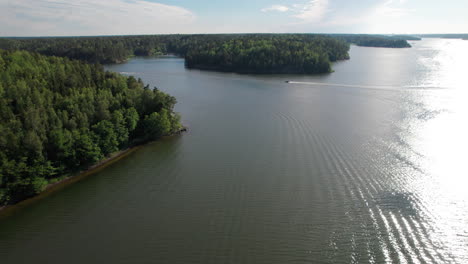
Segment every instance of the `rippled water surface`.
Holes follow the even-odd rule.
[[[178,98],[177,109],[190,129],[189,133],[152,144],[98,173],[0,220],[0,263],[291,263],[468,263],[468,175],[465,168],[468,130],[468,41],[435,39],[414,42],[412,49],[351,48],[351,60],[335,64],[333,74],[316,76],[293,75],[283,76],[226,74],[184,69],[184,60],[176,58],[136,58],[125,64],[108,66],[109,70],[134,75]]]

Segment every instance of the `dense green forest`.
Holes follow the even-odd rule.
[[[412,35],[392,35],[389,37],[395,38],[393,39],[398,39],[414,41],[420,41],[421,39],[422,38]]]
[[[331,62],[338,60],[349,59],[348,51],[350,46],[342,41],[335,39],[321,36],[305,35],[259,35],[255,36],[242,36],[231,38],[212,39],[211,41],[204,41],[200,40],[196,45],[191,45],[185,56],[185,60],[187,68],[194,68],[225,71],[243,73],[326,73],[331,71]]]
[[[468,39],[468,34],[422,34],[421,37],[430,38],[439,38],[456,39]]]
[[[193,68],[210,69],[241,72],[277,73],[286,72],[308,73],[329,72],[331,68],[330,62],[349,58],[348,53],[349,45],[341,40],[321,35],[301,34],[222,34],[218,35],[170,35],[136,36],[85,37],[53,38],[0,39],[0,48],[8,50],[24,50],[37,52],[46,55],[52,55],[82,60],[94,63],[117,63],[122,62],[132,56],[145,56],[172,53],[186,58],[187,66]]]
[[[340,39],[349,43],[354,44],[358,46],[369,47],[375,47],[398,48],[408,48],[412,46],[406,40],[421,40],[415,37],[403,36],[395,36],[373,35],[366,35],[344,34],[334,34],[330,36]]]
[[[248,73],[322,73],[331,71],[331,62],[350,58],[348,52],[350,43],[362,46],[399,48],[410,46],[406,39],[418,39],[410,36],[361,35],[347,34],[321,35],[313,34],[211,34],[209,35],[158,35],[136,36],[82,37],[42,38],[0,38],[0,48],[8,50],[24,50],[37,52],[44,55],[51,55],[81,60],[93,63],[120,63],[133,56],[147,56],[170,53],[186,58],[186,67],[193,68]]]
[[[175,98],[143,84],[141,80],[104,71],[102,65],[90,64],[66,58],[50,57],[24,51],[0,51],[0,205],[14,202],[38,193],[59,177],[86,167],[99,161],[112,153],[138,143],[156,139],[164,135],[180,130],[179,116],[172,111],[176,102]]]

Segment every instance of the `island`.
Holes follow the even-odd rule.
[[[180,117],[173,110],[177,99],[156,89],[151,89],[140,80],[114,73],[104,71],[102,66],[64,58],[41,55],[25,51],[0,51],[0,206],[17,202],[40,193],[49,185],[101,161],[114,153],[148,141],[154,140],[181,130]]]
[[[409,48],[412,46],[406,40],[421,40],[418,38],[406,36],[402,36],[398,35],[398,36],[375,35],[353,34],[332,34],[331,37],[334,37],[355,45],[359,46],[368,47],[372,47],[395,48]]]
[[[0,38],[0,49],[11,50],[23,50],[37,52],[43,55],[65,57],[93,63],[120,63],[124,62],[133,56],[151,56],[165,54],[173,54],[186,58],[186,66],[190,68],[243,73],[299,73],[303,74],[326,73],[331,72],[331,62],[349,59],[349,44],[355,44],[360,46],[400,48],[412,46],[402,37],[378,35],[336,34],[329,35],[323,34],[224,34],[178,35],[118,36],[96,37],[55,37],[33,38]]]
[[[395,39],[398,39],[412,41],[421,41],[422,39],[422,38],[417,36],[411,35],[391,35],[389,36]]]
[[[422,34],[421,37],[432,38],[437,38],[454,39],[468,39],[468,34]]]
[[[350,45],[338,39],[324,36],[306,35],[247,35],[245,36],[230,36],[223,38],[209,38],[205,41],[197,42],[197,45],[190,45],[185,54],[185,63],[188,68],[244,73],[274,74],[293,73],[305,74],[324,73],[332,72],[331,63],[338,60],[344,60],[349,59],[348,51]]]

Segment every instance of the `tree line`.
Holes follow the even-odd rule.
[[[105,71],[102,66],[58,57],[51,57],[25,51],[0,51],[0,205],[15,202],[38,193],[59,177],[96,163],[112,153],[138,143],[159,138],[181,129],[179,116],[172,111],[177,99],[156,89],[151,89],[140,80]]]
[[[185,55],[185,63],[188,68],[194,68],[225,71],[243,73],[326,73],[331,72],[331,62],[339,60],[349,59],[349,45],[342,41],[330,37],[311,35],[246,35],[233,37],[219,38],[214,38],[209,41],[205,41],[202,39],[195,43],[191,43]]]
[[[44,55],[51,55],[81,60],[93,63],[120,63],[133,56],[148,56],[171,53],[185,58],[187,67],[235,72],[262,73],[319,73],[331,71],[331,62],[350,58],[348,52],[350,43],[363,46],[401,48],[410,46],[406,39],[416,39],[410,36],[361,35],[351,34],[336,34],[332,35],[314,34],[209,34],[207,35],[155,35],[133,36],[79,37],[31,38],[0,38],[0,48],[8,50],[24,50],[37,52]]]
[[[438,38],[455,39],[468,39],[468,34],[422,34],[418,36],[420,36],[426,38]]]
[[[392,36],[378,35],[349,34],[334,34],[330,36],[347,42],[358,46],[369,47],[374,47],[397,48],[408,48],[412,46],[406,40],[420,40],[420,38],[415,37],[407,35],[396,35]]]
[[[0,38],[0,48],[8,50],[24,50],[36,52],[45,55],[51,55],[81,60],[93,63],[117,63],[122,62],[132,56],[147,56],[172,53],[186,58],[188,67],[243,72],[279,73],[286,72],[308,73],[329,72],[331,68],[331,62],[348,58],[349,45],[344,41],[328,36],[308,34],[220,34],[216,35],[170,35],[134,36],[82,37],[42,38]]]

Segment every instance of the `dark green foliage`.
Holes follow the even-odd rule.
[[[104,133],[104,131],[102,135],[97,135],[91,132],[87,128],[83,128],[79,130],[73,130],[72,134],[73,136],[73,149],[72,154],[69,158],[75,162],[70,166],[77,166],[93,164],[101,159],[106,155],[111,153],[117,150],[117,146],[110,145],[113,143],[115,144],[117,143],[112,141],[113,138],[108,135],[113,133],[113,131],[107,131],[108,134]],[[99,123],[106,121],[108,120],[104,120]]]
[[[0,204],[11,203],[36,194],[44,189],[48,182],[62,175],[93,164],[114,152],[129,146],[136,141],[153,140],[173,132],[180,128],[179,120],[173,112],[173,108],[176,102],[174,98],[156,89],[151,90],[139,80],[104,71],[102,66],[89,64],[58,57],[48,57],[24,51],[0,51]]]
[[[107,120],[103,120],[98,123],[92,126],[94,133],[94,137],[97,142],[99,147],[104,155],[107,155],[114,152],[118,150],[119,143],[117,139],[117,134],[115,130],[114,124]],[[117,123],[116,126],[120,126]]]
[[[25,50],[38,52],[45,55],[53,55],[92,62],[107,63],[116,63],[124,61],[131,56],[147,56],[171,53],[185,57],[188,53],[198,54],[203,47],[211,50],[204,55],[224,58],[229,61],[236,62],[229,56],[238,55],[244,55],[246,51],[257,60],[263,59],[262,55],[273,55],[279,64],[289,59],[297,53],[301,55],[302,50],[327,55],[330,61],[340,60],[348,58],[348,48],[342,41],[362,46],[389,47],[411,47],[406,40],[419,40],[419,37],[407,35],[391,35],[339,34],[326,35],[310,34],[216,34],[214,35],[160,35],[89,37],[45,38],[30,38],[14,39],[0,38],[0,48],[8,50]],[[464,38],[468,36],[461,34],[455,35],[422,35],[428,37],[435,36],[439,37]],[[288,51],[294,53],[289,55]]]
[[[86,37],[58,38],[0,39],[0,48],[11,50],[25,50],[38,52],[45,55],[52,55],[82,60],[94,63],[117,63],[122,62],[134,55],[141,56],[147,56],[170,53],[185,57],[187,67],[194,68],[245,73],[322,73],[331,71],[331,62],[348,58],[349,43],[361,46],[398,48],[411,47],[407,40],[415,40],[419,38],[405,35],[396,35],[392,36],[378,35],[339,34],[329,35],[298,34],[219,34],[215,35],[169,35],[135,36]],[[63,81],[71,85],[78,80],[70,78]]]
[[[331,62],[338,60],[349,59],[347,42],[321,35],[303,34],[227,34],[225,35],[182,35],[128,36],[98,37],[51,38],[13,39],[0,39],[0,48],[11,50],[25,50],[38,52],[42,54],[59,56],[91,62],[108,63],[117,63],[125,60],[132,55],[143,56],[170,53],[176,54],[186,58],[187,67],[205,69],[249,73],[322,73],[331,71]],[[70,78],[69,83],[76,81]]]
[[[424,38],[438,38],[455,39],[468,39],[468,34],[422,34],[418,36],[420,36]]]
[[[160,113],[156,112],[154,112],[146,117],[143,122],[143,127],[146,132],[147,130],[146,137],[149,140],[153,140],[161,136],[169,133],[171,129],[171,122],[166,109],[162,109]]]
[[[190,44],[185,57],[187,67],[205,69],[226,71],[244,73],[326,73],[331,71],[331,62],[338,60],[349,59],[348,55],[349,45],[342,41],[328,37],[304,34],[284,35],[266,35],[231,35],[216,37],[212,37],[207,40],[200,38],[196,42],[194,37],[195,44]]]
[[[422,38],[412,35],[391,35],[392,38],[397,39],[403,40],[416,41],[420,41],[421,39]]]
[[[396,36],[374,35],[366,35],[344,34],[335,34],[329,36],[337,38],[342,40],[359,46],[372,47],[400,48],[408,48],[412,46],[406,40],[415,40],[416,38],[412,38],[408,36]]]

